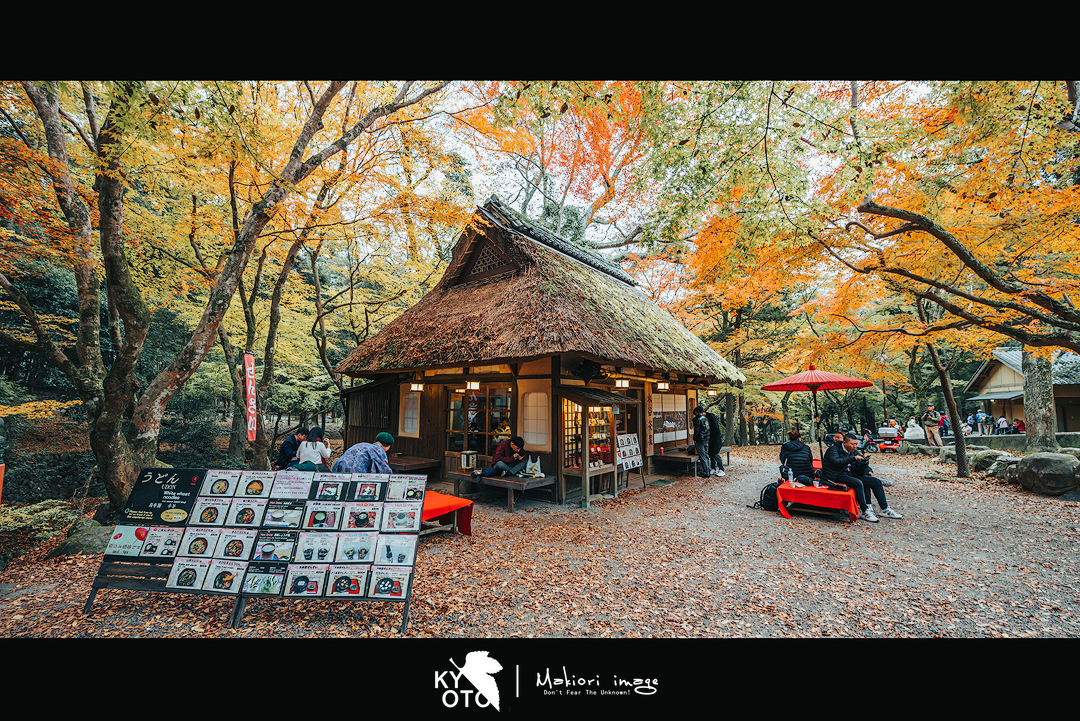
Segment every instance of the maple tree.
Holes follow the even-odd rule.
[[[21,138],[3,143],[5,164],[21,176],[6,189],[4,209],[34,209],[41,222],[21,234],[4,233],[4,243],[25,249],[17,254],[5,253],[0,270],[0,285],[22,314],[33,340],[2,333],[0,342],[45,356],[69,377],[85,406],[92,446],[114,511],[121,509],[139,468],[153,464],[158,433],[167,402],[196,370],[212,345],[257,241],[272,217],[309,177],[379,121],[440,91],[446,82],[414,89],[414,82],[384,86],[378,100],[365,109],[356,107],[340,134],[323,125],[332,108],[340,112],[345,81],[331,81],[317,92],[305,82],[309,103],[294,103],[295,122],[280,138],[289,149],[283,162],[271,169],[250,145],[264,137],[235,117],[242,94],[240,85],[123,82],[95,87],[81,85],[81,98],[65,83],[5,85],[5,114]],[[133,373],[151,318],[129,255],[129,232],[140,230],[125,214],[129,212],[163,235],[177,235],[184,214],[169,212],[170,193],[203,173],[199,160],[213,160],[216,153],[240,152],[241,147],[261,175],[246,213],[235,217],[231,247],[219,257],[199,320],[178,356],[140,392],[135,386]],[[78,288],[79,316],[74,354],[57,342],[18,286],[19,262],[40,255],[71,268]],[[107,369],[103,360],[99,331],[103,299],[108,309],[108,332],[117,354]],[[100,95],[106,98],[105,118],[98,126]],[[105,298],[100,297],[98,267],[104,271]],[[142,202],[126,202],[127,191]],[[77,130],[78,142],[65,128]],[[288,116],[278,116],[288,126]]]

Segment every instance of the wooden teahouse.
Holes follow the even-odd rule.
[[[337,370],[343,374],[373,381],[342,392],[346,415],[345,448],[389,430],[396,438],[392,453],[440,460],[442,475],[458,472],[462,451],[477,451],[480,466],[487,466],[498,442],[520,435],[530,456],[539,458],[543,473],[556,477],[555,496],[559,503],[582,488],[583,505],[605,481],[614,491],[627,472],[617,470],[616,435],[637,434],[647,475],[652,453],[692,443],[691,419],[698,392],[717,382],[744,380],[740,372],[668,314],[652,303],[620,267],[527,220],[493,197],[480,207],[458,241],[442,280],[413,307],[355,349]]]

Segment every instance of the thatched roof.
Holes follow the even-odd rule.
[[[652,303],[621,268],[521,218],[493,198],[478,210],[474,218],[481,231],[466,230],[455,247],[452,260],[440,282],[415,305],[361,345],[337,368],[339,372],[357,376],[449,366],[490,364],[564,353],[574,353],[603,359],[622,366],[684,373],[716,381],[743,381],[742,374],[667,313]],[[477,268],[494,267],[486,277],[470,281]],[[489,262],[479,265],[476,258],[483,250]]]

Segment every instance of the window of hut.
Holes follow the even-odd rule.
[[[482,384],[479,390],[452,389],[448,395],[447,451],[472,450],[487,456],[492,455],[499,443],[511,436],[511,415],[512,391],[506,385]]]
[[[524,427],[522,431],[522,437],[527,444],[546,445],[548,441],[549,415],[550,402],[546,393],[540,392],[529,392],[524,394],[522,401]]]
[[[402,403],[402,425],[399,434],[417,436],[419,429],[420,393],[416,392],[409,392],[404,395]]]

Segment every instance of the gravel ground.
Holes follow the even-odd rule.
[[[1076,594],[1080,513],[1077,504],[1035,495],[986,477],[965,482],[951,477],[922,477],[939,468],[925,457],[878,456],[873,463],[878,475],[896,481],[885,492],[904,520],[854,523],[813,516],[783,517],[748,507],[776,474],[778,447],[736,448],[727,477],[710,481],[679,476],[673,485],[626,492],[585,509],[524,500],[518,513],[507,514],[503,492],[483,496],[477,503],[471,537],[436,534],[421,540],[408,637],[785,637],[789,636],[902,637],[1071,637],[1080,635],[1080,597]],[[89,617],[80,613],[100,556],[43,561],[44,547],[12,563],[0,576],[0,636],[176,636],[395,637],[400,624],[401,604],[259,600],[250,604],[241,629],[224,628],[231,601],[217,597],[102,590]]]

